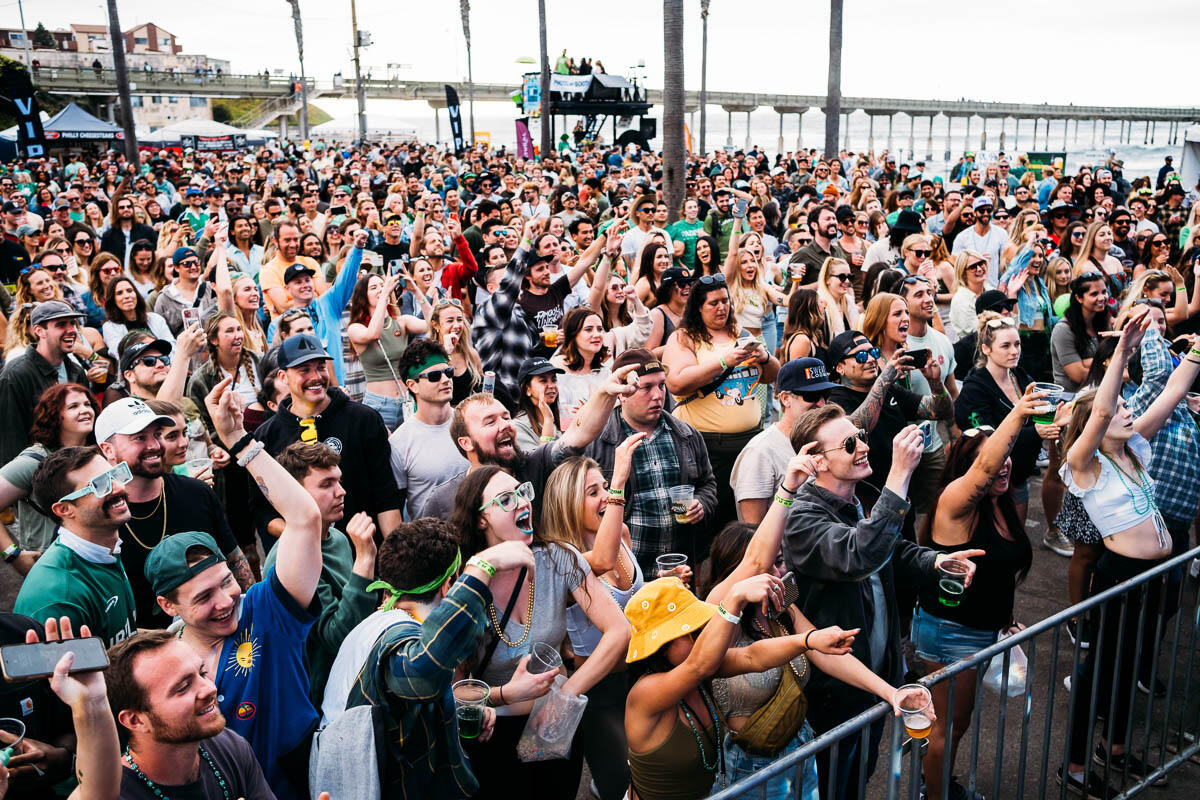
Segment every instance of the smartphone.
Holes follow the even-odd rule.
[[[201,322],[201,314],[200,309],[192,307],[184,307],[182,310],[182,317],[185,329]]]
[[[1170,351],[1176,354],[1182,354],[1188,350],[1190,346],[1190,339],[1186,337],[1180,337],[1172,341],[1169,347]]]
[[[389,274],[396,274],[402,271],[404,266],[404,261],[400,258],[389,260],[388,264]]]
[[[745,217],[749,202],[749,200],[745,198],[737,198],[735,205],[734,216],[740,218]]]
[[[793,605],[799,598],[799,589],[798,584],[793,572],[789,572],[784,575],[782,579],[784,590],[783,600],[779,609],[770,608],[768,616],[772,619],[777,618],[783,614],[789,606]]]
[[[57,663],[67,651],[75,653],[75,660],[70,670],[71,674],[104,670],[108,667],[109,661],[102,641],[96,636],[59,642],[7,645],[0,648],[0,669],[8,682],[42,679],[51,676]]]
[[[329,214],[332,216],[343,216],[347,215],[347,208],[344,206],[331,206],[329,209]]]
[[[905,352],[912,360],[914,369],[923,369],[929,359],[930,353],[930,349],[919,349],[915,350],[909,350]]]
[[[924,448],[928,449],[932,443],[932,428],[933,422],[926,420],[921,422],[918,426],[922,436]]]

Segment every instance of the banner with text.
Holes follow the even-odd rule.
[[[451,128],[451,133],[455,150],[460,151],[464,149],[464,139],[463,135],[460,102],[456,91],[451,85],[445,85],[447,107]]]
[[[4,84],[0,89],[4,96],[11,99],[16,109],[17,135],[18,151],[28,158],[44,157],[46,145],[46,139],[34,90],[28,74],[21,70],[8,70]]]

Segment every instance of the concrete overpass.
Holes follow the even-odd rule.
[[[1023,122],[1033,121],[1036,146],[1039,124],[1045,121],[1046,134],[1045,149],[1054,149],[1048,138],[1049,120],[1074,121],[1077,135],[1079,120],[1092,122],[1094,140],[1097,123],[1118,122],[1121,127],[1121,142],[1134,141],[1133,124],[1140,123],[1145,144],[1155,142],[1158,122],[1167,124],[1167,143],[1175,144],[1187,126],[1200,120],[1200,108],[1121,106],[1095,106],[988,102],[964,99],[956,101],[846,96],[842,100],[843,117],[860,111],[870,115],[870,146],[873,150],[876,118],[887,123],[887,141],[890,150],[896,114],[909,116],[909,152],[915,136],[915,118],[928,117],[928,137],[932,142],[934,118],[945,117],[948,132],[951,117],[967,118],[964,150],[972,146],[970,127],[972,118],[1015,120],[1018,133]],[[211,97],[250,97],[263,99],[263,108],[234,123],[247,127],[261,127],[280,115],[293,112],[297,104],[289,99],[293,79],[272,75],[201,74],[135,70],[130,72],[131,90],[136,94],[190,94]],[[824,108],[825,96],[769,93],[709,91],[708,104],[727,111],[727,144],[732,144],[734,113],[745,113],[748,137],[750,112],[766,106],[780,115],[779,139],[782,150],[784,118],[795,113],[801,120],[806,111]],[[34,74],[34,83],[40,89],[55,94],[116,96],[115,74],[112,70],[84,68],[42,68]],[[435,109],[444,107],[444,82],[368,78],[363,81],[367,98],[425,101]],[[309,101],[322,97],[354,98],[354,80],[335,75],[331,80],[309,80]],[[517,84],[475,83],[475,99],[482,101],[508,101],[521,87]],[[687,112],[699,108],[699,92],[687,91],[685,98]],[[662,103],[662,90],[649,89],[648,101],[657,105]],[[465,85],[455,83],[461,98],[466,99]],[[1002,126],[999,145],[1003,150],[1006,133]],[[984,132],[979,147],[988,147]]]

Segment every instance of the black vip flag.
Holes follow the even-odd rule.
[[[22,70],[13,69],[6,71],[4,83],[0,89],[15,105],[17,113],[18,150],[28,158],[42,157],[45,153],[46,141],[34,88],[28,74]]]
[[[457,93],[453,87],[445,84],[446,99],[451,129],[451,133],[455,151],[461,151],[464,147],[460,102]]]

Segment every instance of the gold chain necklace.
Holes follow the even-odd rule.
[[[522,637],[516,642],[509,640],[501,628],[497,617],[494,603],[489,604],[488,609],[492,625],[500,640],[510,648],[518,647],[526,641],[531,629],[534,607],[534,581],[531,576],[529,583],[527,619],[525,623]]]
[[[802,671],[798,671],[791,661],[787,661],[787,666],[792,672],[798,682],[802,682],[802,676],[807,673],[808,658],[802,653],[798,656],[802,661],[803,667]],[[762,635],[767,638],[775,638],[773,634],[766,630],[756,615],[753,620],[753,624]]]
[[[135,517],[130,510],[131,519],[139,521],[151,519],[158,511],[159,507],[162,507],[163,513],[163,519],[159,542],[165,537],[165,531],[167,524],[167,509],[165,506],[165,483],[158,497],[158,502],[150,514],[143,517]],[[152,549],[154,545],[148,545],[141,541],[128,522],[125,522],[125,527],[137,544],[148,551]]]

